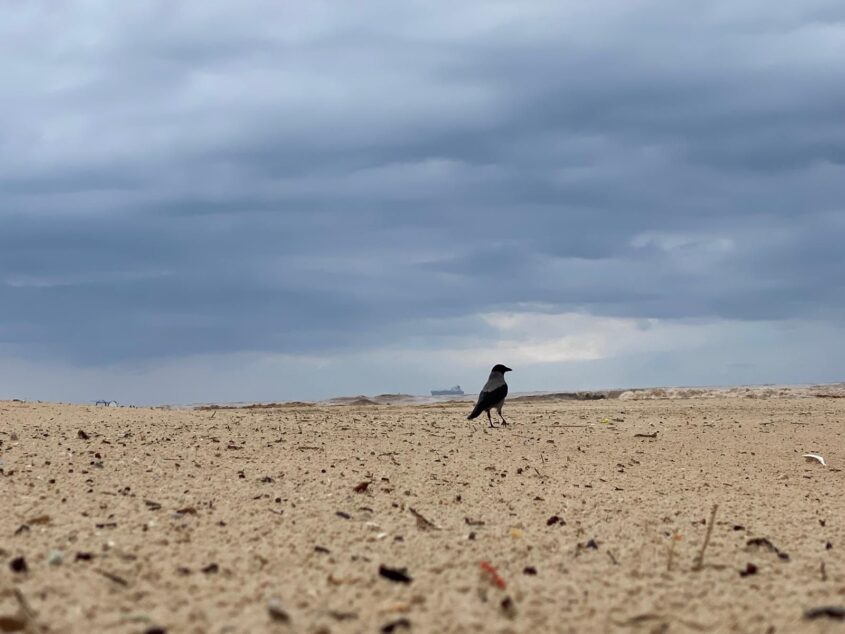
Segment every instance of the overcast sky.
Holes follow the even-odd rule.
[[[151,403],[323,398],[347,393],[420,392],[457,383],[476,392],[494,362],[509,364],[512,390],[563,390],[629,386],[838,381],[845,375],[845,3],[808,0],[477,2],[316,1],[146,2],[33,0],[0,3],[0,398]]]

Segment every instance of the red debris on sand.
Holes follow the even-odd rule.
[[[488,574],[492,583],[496,586],[501,589],[506,589],[506,583],[493,565],[486,561],[480,562],[480,566],[483,571]]]

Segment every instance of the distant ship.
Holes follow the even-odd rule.
[[[458,384],[452,388],[439,390],[431,390],[431,396],[457,396],[464,395],[464,392]]]

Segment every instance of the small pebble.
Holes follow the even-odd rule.
[[[286,623],[290,622],[290,615],[283,609],[279,600],[274,598],[269,600],[267,604],[267,609],[270,616],[274,621],[282,622]]]
[[[757,574],[759,568],[753,563],[748,562],[745,569],[740,571],[739,573],[741,577],[745,577]]]
[[[517,612],[516,607],[514,602],[509,595],[507,596],[501,601],[500,606],[502,611],[507,618],[511,619],[515,618]]]
[[[401,630],[407,629],[411,629],[411,622],[406,618],[400,618],[400,619],[390,622],[386,624],[381,627],[381,632],[385,634],[392,634]]]
[[[10,567],[13,572],[19,573],[23,573],[28,571],[28,566],[24,557],[20,556],[15,558],[10,561]]]
[[[49,565],[54,566],[58,566],[62,564],[64,560],[64,553],[60,550],[55,549],[50,551],[49,555],[47,560]]]

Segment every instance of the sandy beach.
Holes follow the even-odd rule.
[[[419,405],[298,405],[267,408],[202,410],[153,409],[0,402],[0,488],[5,504],[0,519],[0,631],[42,632],[842,632],[845,622],[816,608],[845,604],[845,399],[805,392],[748,398],[735,394],[697,394],[695,398],[634,398],[585,401],[546,399],[515,400],[504,409],[512,424],[491,430],[482,419],[466,422],[467,403]],[[820,452],[828,466],[801,457],[806,452]]]

